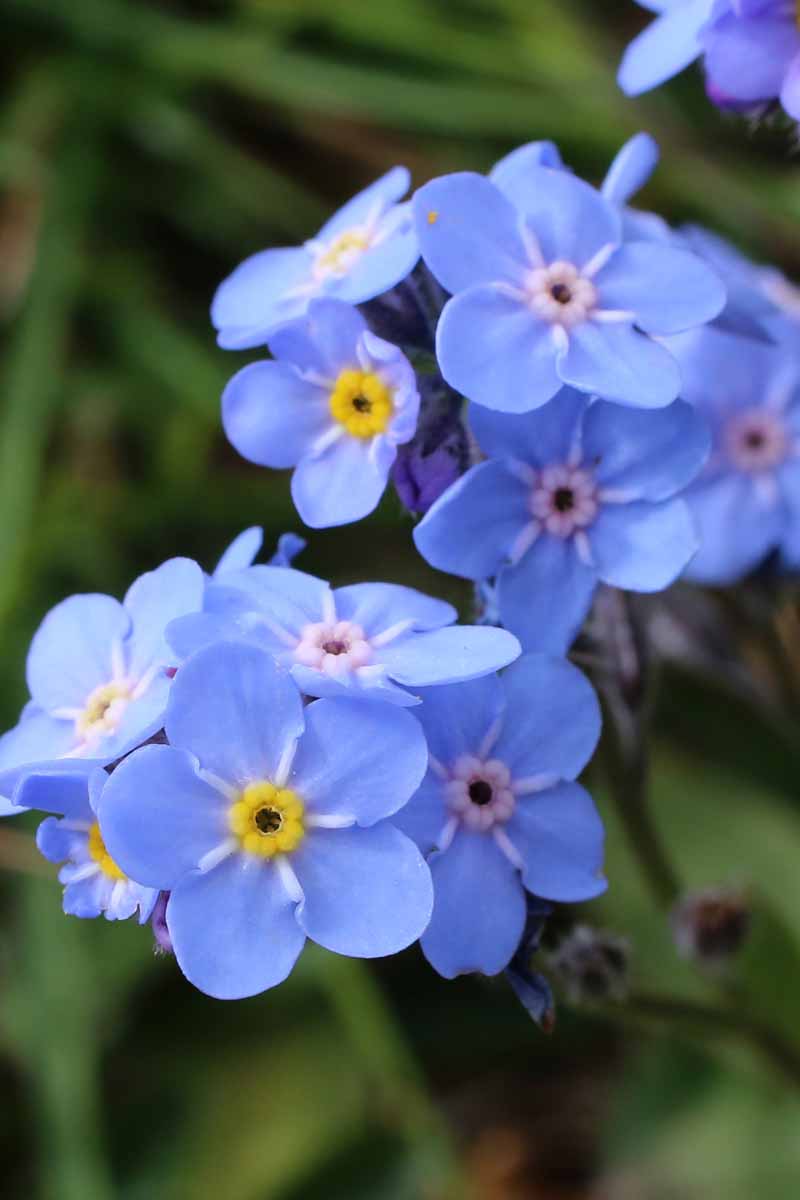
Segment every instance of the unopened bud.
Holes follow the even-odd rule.
[[[583,925],[576,925],[549,958],[549,964],[565,991],[570,1002],[597,1001],[610,999],[619,1000],[624,999],[627,989],[630,946],[627,940],[615,934]]]
[[[749,897],[739,889],[713,888],[689,894],[672,910],[671,921],[674,939],[679,953],[686,958],[714,967],[722,965],[740,950],[749,932],[751,921],[751,908]]]

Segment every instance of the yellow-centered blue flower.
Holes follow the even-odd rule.
[[[112,879],[124,881],[128,878],[120,869],[108,853],[100,831],[99,824],[95,821],[90,828],[88,838],[88,848],[90,856],[99,866],[103,874]]]
[[[392,393],[377,374],[353,369],[344,369],[339,375],[330,397],[330,410],[333,417],[354,437],[368,439],[384,431],[390,422],[393,412]]]
[[[304,808],[302,800],[291,790],[278,788],[269,781],[259,781],[249,784],[242,792],[238,800],[231,806],[228,816],[230,830],[239,840],[244,852],[266,858],[294,850],[306,834],[303,820]]]

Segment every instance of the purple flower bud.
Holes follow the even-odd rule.
[[[151,926],[155,940],[154,951],[157,955],[174,953],[171,938],[166,919],[166,910],[170,892],[161,891],[156,901],[151,917]]]
[[[410,442],[399,447],[392,474],[393,482],[402,504],[413,514],[424,514],[447,488],[457,480],[469,466],[470,452],[469,437],[461,419],[461,401],[436,377],[423,377],[418,381],[422,402],[416,435]]]

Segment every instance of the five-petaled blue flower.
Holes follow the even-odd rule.
[[[568,662],[543,655],[526,655],[503,674],[426,693],[419,714],[429,745],[429,768],[419,792],[393,820],[428,854],[434,885],[434,912],[420,944],[435,970],[449,978],[472,970],[492,975],[506,967],[520,944],[526,920],[526,891],[559,902],[579,902],[600,895],[607,886],[602,874],[603,827],[590,795],[574,781],[592,755],[600,733],[600,711],[594,692],[584,676]]]
[[[319,700],[305,708],[292,678],[257,646],[231,642],[209,647],[180,668],[171,693],[165,722],[169,746],[150,745],[134,752],[111,774],[97,806],[104,844],[118,867],[147,886],[170,891],[166,920],[177,961],[187,978],[202,991],[225,1000],[256,994],[281,982],[290,972],[308,937],[335,953],[358,957],[389,956],[416,940],[427,925],[433,904],[430,872],[414,843],[387,820],[409,799],[424,776],[427,759],[425,741],[417,720],[403,710],[348,700]]]
[[[109,764],[160,729],[171,680],[167,669],[175,663],[164,637],[165,628],[172,619],[203,608],[204,576],[199,566],[189,559],[175,558],[135,580],[122,602],[103,594],[73,595],[48,612],[33,638],[27,661],[27,680],[31,695],[18,724],[0,739],[0,792],[9,797],[28,765],[67,758]],[[17,810],[4,804],[4,815]]]
[[[412,201],[422,257],[439,282],[454,295],[445,306],[437,329],[437,356],[444,379],[470,399],[489,408],[512,413],[528,412],[550,400],[564,384],[634,407],[664,407],[677,397],[680,385],[678,367],[668,350],[651,336],[676,333],[712,319],[724,307],[725,291],[715,273],[692,253],[657,243],[624,242],[619,204],[563,170],[510,157],[499,164],[493,180],[466,172],[433,180],[418,191]]]
[[[585,397],[567,388],[552,406],[521,416],[501,416],[473,406],[469,414],[473,430],[488,460],[472,468],[439,499],[414,530],[417,548],[433,566],[477,581],[496,576],[500,620],[520,638],[524,649],[565,652],[587,615],[598,582],[642,592],[662,590],[680,574],[698,546],[686,503],[674,496],[696,475],[708,455],[709,439],[705,422],[682,400],[656,412],[637,411]]]
[[[325,224],[316,237],[301,247],[264,250],[245,260],[218,288],[210,310],[220,346],[229,350],[261,346],[278,326],[303,315],[313,297],[330,296],[355,304],[377,297],[405,279],[417,262],[419,253],[408,205],[397,203],[409,189],[409,172],[403,167],[395,167],[349,202]]]
[[[275,361],[257,361],[240,370],[227,385],[222,400],[223,425],[230,441],[243,456],[256,464],[277,468],[295,467],[291,486],[293,499],[303,521],[316,529],[355,521],[369,514],[378,505],[399,445],[412,439],[417,423],[419,399],[413,368],[399,349],[372,334],[358,310],[337,300],[320,300],[311,303],[307,316],[276,331],[268,341]]]
[[[658,14],[655,21],[629,45],[620,67],[619,84],[627,94],[638,95],[664,82],[702,55],[709,97],[721,107],[746,110],[778,99],[789,116],[800,120],[800,30],[795,0],[637,0],[642,6]]]
[[[407,706],[419,704],[416,689],[473,678],[496,670],[512,661],[521,653],[518,640],[504,629],[454,625],[457,614],[453,606],[406,587],[382,583],[363,583],[332,590],[327,582],[291,568],[256,566],[226,577],[224,586],[213,584],[206,589],[205,611],[173,621],[167,635],[176,654],[183,658],[221,638],[240,637],[260,644],[288,669],[301,691],[310,696],[352,696]]]
[[[701,548],[684,573],[686,578],[702,584],[731,585],[759,565],[770,552],[778,551],[784,567],[800,569],[800,367],[795,346],[792,351],[708,329],[676,340],[675,347],[685,376],[684,394],[710,422],[713,448],[704,471],[683,495],[696,523]]]
[[[80,777],[53,773],[47,776],[32,776],[23,784],[21,798],[28,806],[57,812],[62,816],[46,818],[38,828],[36,839],[39,850],[51,862],[64,864],[59,873],[59,881],[64,884],[63,907],[65,914],[83,918],[94,918],[103,915],[108,920],[125,920],[138,912],[139,923],[143,924],[150,918],[159,890],[143,887],[126,876],[109,854],[102,838],[96,813],[98,798],[108,777],[102,767]]]

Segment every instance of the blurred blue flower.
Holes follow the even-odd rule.
[[[629,95],[637,95],[669,79],[702,54],[709,97],[721,107],[747,110],[778,100],[789,116],[800,120],[800,32],[794,0],[637,0],[643,6],[659,14],[654,22],[627,48],[619,73],[619,84]]]
[[[503,674],[426,693],[419,714],[429,745],[429,769],[416,796],[392,819],[429,857],[435,897],[432,919],[420,942],[426,956],[438,972],[448,978],[473,970],[492,975],[507,966],[519,947],[526,926],[526,891],[553,901],[578,902],[600,895],[607,886],[602,874],[603,826],[589,794],[574,781],[592,755],[600,733],[600,709],[592,688],[581,672],[566,661],[543,655],[526,655]]]
[[[204,576],[199,566],[191,560],[176,557],[138,578],[128,590],[123,602],[102,594],[73,595],[48,612],[33,638],[27,660],[27,679],[31,697],[17,726],[0,738],[0,793],[9,798],[30,764],[72,758],[107,765],[160,729],[171,680],[168,671],[175,659],[164,638],[165,627],[174,618],[203,608]]]
[[[678,396],[680,381],[677,366],[668,350],[651,336],[678,332],[713,319],[725,304],[724,288],[714,272],[691,253],[658,243],[624,243],[619,205],[564,170],[523,161],[514,166],[513,156],[495,169],[495,182],[468,172],[433,180],[418,191],[412,202],[421,251],[435,278],[454,295],[444,308],[437,331],[437,355],[442,373],[452,386],[477,403],[503,412],[524,413],[549,401],[565,383],[633,407],[662,408]],[[637,152],[615,189],[622,196],[641,167]]]
[[[226,349],[241,349],[263,345],[278,326],[303,315],[313,297],[330,296],[355,304],[377,297],[403,280],[413,269],[419,254],[408,205],[397,203],[409,189],[410,177],[405,167],[395,167],[347,203],[324,225],[317,236],[300,247],[265,250],[246,259],[218,288],[210,310],[220,346]]]
[[[518,636],[525,650],[566,651],[588,613],[598,581],[634,591],[658,591],[673,582],[696,551],[697,539],[685,502],[674,497],[698,473],[708,454],[709,436],[705,423],[688,404],[678,401],[656,412],[642,412],[587,398],[566,388],[553,406],[521,416],[501,416],[473,406],[469,413],[473,430],[488,460],[472,468],[436,502],[413,532],[417,548],[432,566],[476,581],[497,576],[497,600],[501,622]]]
[[[222,642],[201,652],[178,671],[165,718],[169,745],[143,747],[124,760],[110,776],[98,804],[99,820],[106,847],[121,868],[153,888],[170,891],[165,920],[180,969],[202,992],[228,1000],[255,994],[281,982],[289,973],[308,938],[337,953],[364,958],[396,953],[419,937],[431,917],[432,891],[429,870],[414,843],[386,820],[408,801],[424,775],[427,759],[425,740],[416,719],[400,710],[348,700],[320,700],[304,709],[300,695],[288,674],[257,646]]]
[[[777,550],[785,567],[800,569],[800,361],[795,343],[792,351],[709,330],[675,339],[674,347],[684,374],[684,395],[703,414],[711,427],[712,450],[704,471],[683,495],[699,531],[700,549],[683,574],[697,583],[730,585],[758,566],[767,555]]]
[[[62,814],[61,819],[49,817],[39,825],[36,837],[37,846],[46,859],[55,863],[64,863],[59,873],[59,881],[64,884],[63,907],[66,914],[84,918],[95,918],[102,914],[108,920],[124,920],[138,912],[139,923],[144,924],[149,918],[158,897],[158,890],[141,886],[125,875],[107,851],[101,835],[96,813],[97,801],[108,776],[101,767],[80,781],[54,774],[32,799]]]
[[[239,371],[227,385],[222,398],[223,425],[230,441],[245,458],[260,465],[278,468],[295,467],[290,488],[299,514],[308,525],[319,528],[353,522],[371,513],[381,499],[399,444],[410,441],[416,429],[419,401],[414,371],[400,349],[372,335],[358,310],[337,300],[313,301],[306,317],[279,330],[268,341],[274,360],[254,362]]]
[[[334,590],[324,581],[293,569],[257,566],[227,577],[225,586],[212,585],[206,590],[205,611],[178,619],[168,629],[168,639],[180,659],[220,639],[236,637],[256,642],[287,668],[303,693],[312,696],[354,696],[408,706],[418,704],[416,689],[476,677],[494,671],[514,660],[521,650],[515,637],[503,630],[453,624],[457,615],[453,606],[403,586],[380,583],[362,583]]]
[[[219,580],[228,572],[242,569],[252,565],[263,545],[263,530],[258,525],[245,530],[234,539],[223,553],[214,570],[212,578]],[[307,543],[305,539],[291,532],[287,532],[279,536],[275,551],[269,561],[270,565],[283,566],[290,566],[295,557],[304,549]]]

